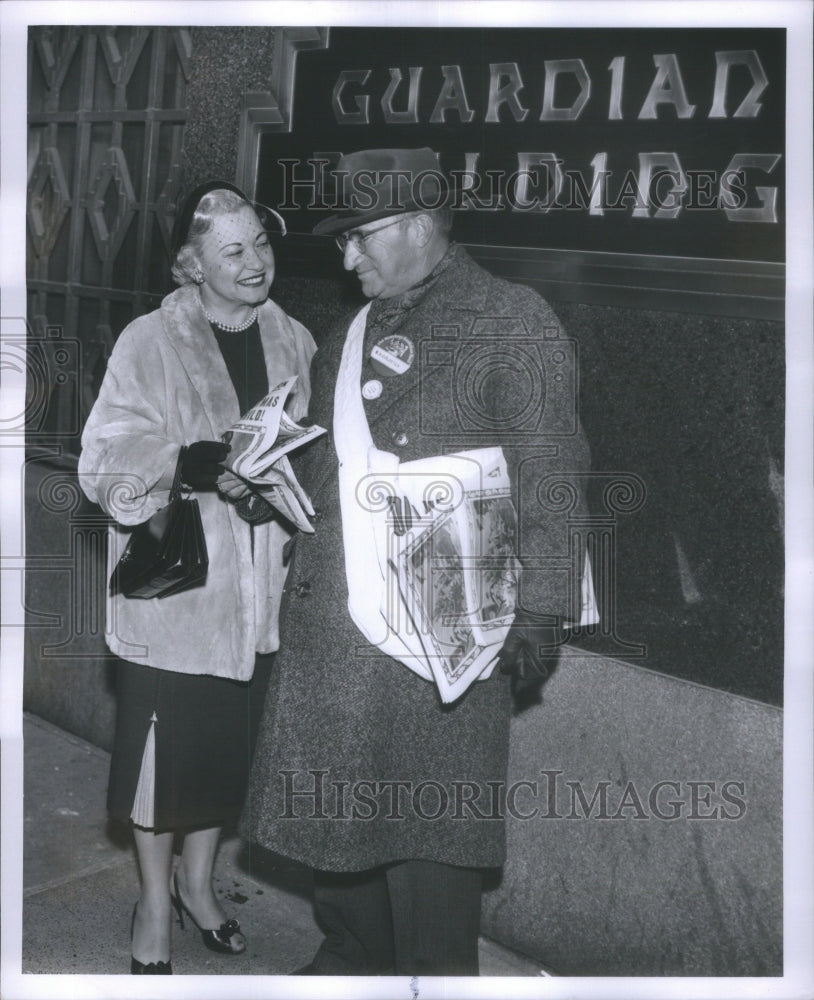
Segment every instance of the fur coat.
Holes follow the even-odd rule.
[[[128,539],[128,527],[146,520],[166,503],[180,447],[202,439],[217,440],[241,416],[237,397],[213,333],[200,308],[196,286],[183,286],[166,297],[159,309],[132,322],[117,339],[97,400],[84,427],[79,468],[81,487],[114,521],[109,531],[108,578]],[[119,595],[107,599],[107,642],[111,651],[127,660],[187,674],[205,674],[245,681],[251,677],[256,652],[268,653],[278,648],[278,611],[285,573],[282,551],[290,533],[276,520],[251,529],[217,491],[197,492],[209,558],[206,585],[162,599],[129,599]],[[306,414],[310,392],[309,364],[316,347],[309,332],[269,299],[258,310],[260,332],[270,386],[295,373],[299,377],[287,409],[296,420]]]

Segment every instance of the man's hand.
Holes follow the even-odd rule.
[[[265,506],[266,502],[262,497],[263,488],[273,485],[286,486],[288,481],[284,473],[272,467],[264,471],[262,483],[258,483],[253,488],[248,481],[236,475],[232,471],[227,469],[217,479],[217,489],[233,502],[237,501],[251,494],[258,497]],[[259,504],[255,502],[251,505],[259,509]]]
[[[217,487],[219,491],[232,501],[236,501],[250,492],[250,487],[247,481],[236,475],[229,470],[225,470],[217,479]]]
[[[535,615],[519,607],[512,625],[499,655],[498,664],[501,672],[512,677],[512,692],[516,697],[530,691],[539,690],[549,673],[548,666],[552,665],[558,649],[567,639],[568,635],[560,619],[555,616],[545,616]]]
[[[227,470],[218,478],[217,485],[220,492],[233,503],[239,516],[249,524],[262,524],[276,517],[274,506],[263,496],[263,489],[273,485],[285,486],[289,481],[281,471],[272,468],[265,471],[263,475],[263,482],[252,487],[250,483]]]

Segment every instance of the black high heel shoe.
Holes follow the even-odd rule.
[[[184,929],[184,915],[185,911],[201,934],[204,945],[209,949],[218,953],[238,955],[246,950],[245,940],[239,941],[232,941],[236,934],[242,938],[239,922],[235,918],[230,918],[225,921],[216,929],[201,928],[194,916],[181,898],[178,882],[177,871],[173,877],[174,894],[171,898],[173,905],[177,912],[181,929]]]
[[[131,975],[172,975],[171,961],[165,962],[161,961],[148,963],[144,964],[131,955]],[[131,943],[133,937],[136,914],[138,903],[134,905],[131,921]]]

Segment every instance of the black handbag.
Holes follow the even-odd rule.
[[[130,598],[161,598],[205,584],[208,568],[208,556],[198,500],[181,496],[181,466],[186,447],[181,447],[168,504],[143,523],[133,529],[125,549],[110,578],[110,592]]]

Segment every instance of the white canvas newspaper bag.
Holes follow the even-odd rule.
[[[340,365],[335,393],[334,420],[334,437],[339,463],[339,483],[347,582],[349,590],[348,608],[352,619],[365,637],[383,652],[398,659],[423,678],[433,680],[432,672],[423,655],[423,647],[417,635],[405,631],[401,636],[390,627],[383,612],[385,577],[378,555],[379,545],[386,540],[376,537],[386,531],[386,519],[382,516],[374,518],[371,511],[357,499],[357,489],[371,472],[371,462],[382,475],[397,475],[399,461],[396,455],[375,449],[365,415],[359,386],[361,375],[363,337],[370,303],[356,315],[349,328]]]
[[[428,661],[427,649],[399,590],[397,576],[388,564],[392,530],[386,515],[386,496],[407,496],[419,510],[423,484],[430,479],[446,488],[447,502],[454,507],[466,489],[482,486],[484,476],[500,471],[500,485],[510,487],[501,447],[492,447],[400,464],[397,455],[375,448],[364,411],[360,387],[364,331],[370,303],[357,314],[349,328],[338,373],[334,409],[334,437],[339,463],[339,482],[347,583],[349,590],[348,607],[351,618],[368,641],[427,680],[437,682],[444,702],[458,697],[476,678],[485,680],[491,675],[514,614],[507,615],[500,627],[492,628],[487,655],[478,661],[485,666],[448,687]],[[590,564],[586,557],[582,585],[582,625],[597,621]]]

